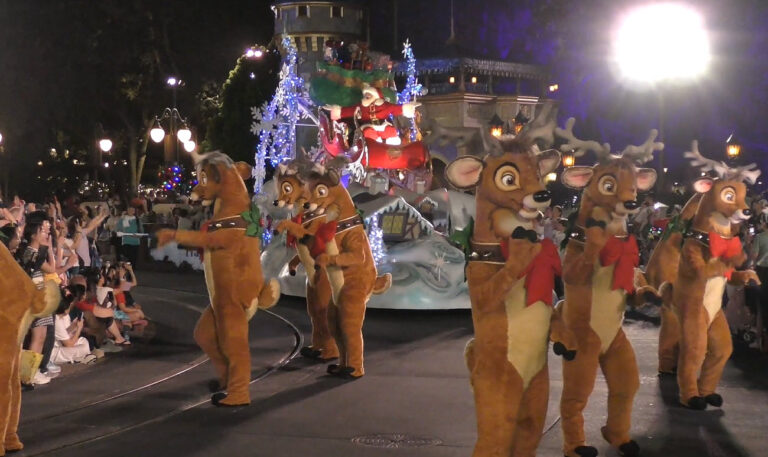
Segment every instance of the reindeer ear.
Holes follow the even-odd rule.
[[[703,194],[707,192],[711,189],[714,184],[714,180],[709,177],[702,177],[693,182],[693,186],[694,190],[698,193]]]
[[[550,149],[542,152],[537,156],[538,165],[539,171],[539,175],[542,177],[555,170],[559,165],[561,157],[560,153],[554,149]]]
[[[340,177],[339,172],[334,169],[329,169],[326,174],[326,175],[330,180],[333,186],[334,186],[338,185],[340,181]]]
[[[639,191],[643,192],[647,191],[653,187],[655,183],[657,178],[657,174],[655,170],[651,168],[638,168],[637,173],[636,184]]]
[[[482,171],[484,167],[483,161],[476,157],[472,156],[465,156],[456,159],[447,166],[445,172],[445,176],[448,182],[457,189],[464,190],[470,189],[476,186],[479,180]]]
[[[573,189],[582,189],[588,185],[592,177],[594,172],[591,167],[581,166],[574,166],[564,170],[561,175],[561,182],[566,186]]]
[[[286,173],[288,169],[288,166],[284,163],[279,163],[277,166],[277,175],[280,176],[284,176]]]
[[[235,165],[237,171],[241,178],[245,181],[252,177],[252,167],[245,162],[236,162]]]

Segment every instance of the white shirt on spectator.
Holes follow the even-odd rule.
[[[68,340],[72,337],[69,333],[69,328],[71,325],[71,320],[69,314],[60,314],[55,316],[55,338],[54,347],[51,354],[51,361],[54,363],[73,363],[81,360],[91,352],[88,341],[84,337],[80,336],[73,347],[67,347],[62,344],[62,341]]]

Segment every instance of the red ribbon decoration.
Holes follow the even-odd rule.
[[[743,248],[740,240],[738,237],[724,238],[715,232],[709,232],[709,244],[712,257],[728,259],[736,256],[741,253]],[[725,272],[725,277],[730,281],[734,269],[732,268]]]
[[[292,248],[296,247],[296,243],[297,241],[296,237],[290,234],[290,232],[288,232],[286,238],[286,245],[287,247]],[[297,223],[297,224],[301,224],[303,219],[303,213],[300,213],[292,218],[291,217],[291,221]]]
[[[326,244],[335,238],[337,223],[335,220],[320,225],[314,235],[314,241],[309,253],[315,258],[326,251]]]
[[[541,250],[521,274],[519,278],[525,277],[525,282],[524,286],[527,292],[526,301],[526,306],[530,306],[538,301],[542,301],[549,306],[552,306],[552,292],[554,288],[554,277],[562,274],[560,255],[554,243],[549,239],[544,238],[541,242]],[[509,255],[508,239],[503,239],[500,244],[502,255],[506,260]]]
[[[562,275],[562,270],[560,257],[557,249],[554,243],[549,239],[544,238],[541,242],[541,249],[537,256],[530,263],[521,276],[525,276],[525,288],[527,292],[526,302],[526,306],[530,306],[538,301],[543,301],[547,306],[552,306],[552,292],[554,288],[554,277]]]
[[[600,253],[600,261],[602,266],[615,265],[612,284],[612,290],[622,289],[629,293],[634,292],[634,269],[639,263],[639,251],[635,237],[631,235],[625,238],[617,237],[612,237],[606,244]]]
[[[709,232],[709,244],[712,257],[719,258],[724,258],[726,259],[734,257],[740,254],[743,248],[740,239],[737,237],[727,238],[727,239],[714,232]]]

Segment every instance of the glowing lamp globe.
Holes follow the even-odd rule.
[[[729,159],[735,159],[739,157],[741,150],[741,144],[732,133],[726,141],[726,152]]]
[[[624,77],[632,81],[651,84],[667,80],[696,78],[706,71],[711,59],[709,41],[703,17],[695,10],[686,5],[675,3],[654,3],[633,9],[623,17],[614,37],[613,55],[618,67]]]
[[[188,142],[191,138],[192,133],[191,132],[187,127],[185,127],[179,130],[178,129],[177,135],[178,139],[183,143],[184,143]]]
[[[0,143],[2,143],[3,137],[1,133],[0,136]]]
[[[106,153],[110,151],[113,145],[112,141],[109,139],[104,138],[106,139],[101,139],[99,142],[99,146],[102,151]]]
[[[191,141],[184,142],[183,146],[184,146],[185,151],[190,153],[194,151],[196,147],[196,143],[194,141],[190,140]]]
[[[165,136],[165,132],[164,131],[161,127],[158,126],[152,129],[151,128],[150,135],[151,139],[156,143],[158,143],[162,142]]]
[[[570,167],[574,166],[575,162],[575,158],[573,154],[564,154],[562,160],[563,166],[567,168]]]

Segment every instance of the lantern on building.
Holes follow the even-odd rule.
[[[732,160],[736,159],[740,156],[741,150],[741,144],[736,138],[734,134],[731,134],[728,138],[726,142],[726,151],[728,159]]]
[[[500,138],[503,133],[504,122],[503,122],[496,113],[492,118],[489,123],[490,129],[490,133],[493,137]]]
[[[515,134],[519,134],[523,127],[528,123],[530,119],[523,114],[522,109],[520,109],[515,117],[513,121],[514,123]]]
[[[568,168],[574,166],[575,162],[575,158],[574,153],[575,152],[571,151],[562,155],[562,163],[565,168]]]

